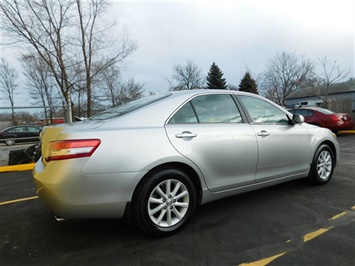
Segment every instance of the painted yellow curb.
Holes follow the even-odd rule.
[[[339,131],[338,134],[355,134],[355,130],[347,130],[345,131]]]
[[[6,172],[15,171],[19,171],[32,170],[34,168],[35,164],[36,163],[30,163],[28,164],[24,164],[16,165],[6,166],[0,167],[0,172]]]

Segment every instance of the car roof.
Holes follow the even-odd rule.
[[[250,94],[250,93],[233,90],[219,89],[199,89],[195,90],[189,90],[175,91],[169,92],[173,94],[188,95],[194,95],[202,93],[224,93],[231,94],[229,93],[238,94]]]

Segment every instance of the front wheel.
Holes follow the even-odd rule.
[[[13,139],[7,139],[5,142],[5,143],[7,146],[11,146],[15,144],[15,140]]]
[[[196,193],[194,185],[189,178],[183,171],[176,169],[164,169],[157,172],[148,178],[137,191],[133,204],[133,210],[134,220],[137,226],[143,231],[148,234],[161,237],[171,235],[177,232],[183,228],[191,216],[196,206]]]
[[[317,150],[315,154],[312,162],[312,166],[308,178],[312,184],[317,185],[322,185],[328,183],[331,178],[334,170],[335,164],[334,154],[330,147],[328,145],[322,144]]]

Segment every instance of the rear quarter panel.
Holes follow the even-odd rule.
[[[89,173],[93,174],[98,173],[128,172],[143,171],[148,171],[155,163],[157,164],[166,158],[173,157],[171,158],[181,157],[172,147],[166,136],[165,132],[163,128],[139,128],[121,129],[111,129],[103,131],[99,131],[94,134],[88,133],[87,136],[79,136],[82,138],[98,138],[101,140],[101,144],[90,158],[82,170],[85,173]],[[72,134],[71,138],[75,138]]]

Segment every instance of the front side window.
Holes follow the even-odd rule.
[[[186,104],[173,116],[169,122],[169,124],[197,123],[243,123],[243,121],[239,111],[231,95],[225,94],[218,95],[217,93],[212,95],[205,95],[196,97]]]
[[[23,127],[15,127],[17,128],[10,129],[9,132],[24,132],[27,130]]]
[[[261,99],[249,96],[240,95],[239,98],[245,107],[248,113],[252,123],[263,124],[288,124],[288,120],[286,114],[279,109],[273,105]]]

